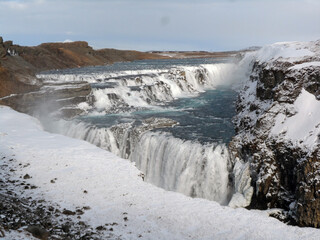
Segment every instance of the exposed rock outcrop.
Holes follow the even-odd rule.
[[[251,57],[251,71],[249,75],[249,79],[240,93],[237,108],[238,114],[236,120],[237,134],[230,145],[234,155],[250,163],[251,178],[254,191],[250,207],[259,209],[276,208],[284,208],[288,213],[290,222],[303,226],[320,227],[320,158],[319,151],[320,147],[319,134],[320,119],[316,118],[318,111],[315,106],[320,98],[320,41],[307,43],[275,44],[262,49],[255,56]],[[274,55],[264,60],[270,51]],[[248,61],[248,57],[242,61]]]

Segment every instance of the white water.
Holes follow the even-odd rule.
[[[210,65],[208,64],[197,67],[185,67],[175,68],[165,71],[152,71],[141,75],[141,71],[131,71],[129,77],[124,76],[123,72],[118,73],[117,78],[110,77],[107,81],[103,81],[101,82],[115,83],[116,87],[100,89],[94,89],[93,93],[95,100],[94,106],[96,110],[108,112],[113,109],[125,106],[138,108],[141,107],[148,107],[160,104],[164,102],[171,101],[176,98],[192,96],[207,89],[211,89],[218,85],[227,84],[228,75],[233,67],[233,64],[220,64]]]
[[[109,128],[101,128],[80,122],[60,120],[54,131],[72,137],[82,139],[114,153],[123,158],[130,159],[145,174],[145,180],[167,190],[176,191],[194,197],[201,197],[216,201],[222,204],[227,204],[231,197],[233,188],[229,175],[232,171],[232,163],[226,146],[214,144],[204,145],[194,142],[178,139],[169,134],[148,131],[157,127],[143,126],[134,126],[130,123],[117,124]],[[108,112],[126,111],[143,107],[158,107],[163,103],[180,97],[195,96],[199,93],[217,86],[229,83],[232,75],[233,64],[210,64],[196,67],[182,67],[165,70],[124,71],[115,73],[76,75],[47,75],[47,81],[72,81],[85,80],[89,82],[99,84],[93,91],[94,99],[90,107],[86,106],[87,114],[108,114]]]
[[[97,87],[93,86],[92,92],[93,100],[90,107],[83,108],[91,114],[104,114],[111,112],[127,111],[131,108],[138,108],[153,107],[177,98],[196,96],[199,92],[203,92],[207,89],[211,89],[219,85],[229,84],[234,64],[220,63],[218,64],[205,64],[197,66],[189,66],[158,70],[135,70],[114,72],[78,74],[52,74],[38,75],[38,77],[44,79],[44,82],[51,83],[61,83],[83,81],[98,85]]]
[[[203,145],[189,141],[185,141],[173,137],[168,134],[160,133],[147,132],[141,138],[130,157],[131,161],[135,162],[137,167],[145,174],[146,181],[163,188],[167,190],[179,192],[189,196],[205,198],[211,200],[224,204],[228,203],[231,191],[229,184],[229,175],[228,166],[229,156],[228,149],[223,145]]]
[[[229,176],[231,161],[227,147],[223,144],[209,144],[205,145],[195,142],[178,139],[167,133],[151,132],[140,127],[133,127],[129,124],[121,124],[108,128],[101,128],[93,127],[81,122],[74,122],[61,120],[59,129],[63,134],[71,137],[85,140],[102,148],[112,152],[121,157],[129,159],[136,163],[137,168],[144,174],[146,181],[167,190],[179,192],[189,196],[205,198],[216,201],[222,204],[227,204],[230,199],[232,191],[232,182],[229,182]]]

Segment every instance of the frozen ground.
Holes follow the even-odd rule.
[[[20,179],[27,174],[31,177],[27,182],[38,187],[24,192],[25,197],[30,196],[34,199],[44,199],[53,205],[73,211],[77,208],[86,207],[83,215],[79,216],[81,220],[95,227],[113,223],[113,238],[128,239],[259,239],[319,239],[320,230],[309,228],[300,228],[286,225],[273,218],[268,217],[266,212],[256,211],[251,211],[241,208],[235,209],[221,206],[215,202],[202,199],[193,199],[178,193],[169,192],[144,182],[139,172],[132,163],[83,141],[44,132],[37,120],[27,115],[16,112],[7,107],[0,106],[0,154],[6,158],[14,158],[14,161],[7,161],[2,158],[0,164],[9,164],[15,171],[6,173],[1,170],[0,175],[9,174],[11,179]],[[15,233],[10,233],[6,239],[15,239]],[[106,237],[110,236],[107,229],[101,231]],[[76,216],[72,216],[75,222],[79,220]]]

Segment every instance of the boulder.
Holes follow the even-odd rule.
[[[13,45],[13,41],[7,41],[3,42],[4,49],[5,48],[7,49]]]
[[[45,229],[40,226],[30,226],[26,228],[26,231],[30,232],[34,237],[42,240],[47,240],[49,236],[49,232],[45,230]]]

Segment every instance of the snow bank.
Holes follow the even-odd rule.
[[[286,225],[275,219],[267,217],[265,213],[258,211],[249,211],[245,209],[234,209],[221,206],[215,202],[202,199],[193,199],[180,194],[163,190],[143,181],[139,172],[132,163],[83,141],[44,132],[35,119],[27,115],[16,112],[7,107],[0,107],[0,152],[17,160],[9,163],[17,170],[9,173],[16,179],[28,173],[31,177],[28,182],[39,187],[29,191],[29,195],[36,199],[43,198],[68,209],[73,210],[77,207],[89,206],[91,210],[86,210],[81,219],[94,227],[114,222],[119,223],[113,227],[115,235],[123,239],[173,239],[314,239],[318,239],[320,230],[308,228],[300,228]],[[24,168],[18,164],[30,165]],[[50,183],[51,179],[56,179],[54,183]]]
[[[302,143],[310,148],[314,147],[320,143],[320,101],[316,100],[315,96],[304,89],[302,89],[301,93],[298,97],[294,103],[294,107],[296,114],[290,117],[285,117],[287,116],[281,113],[277,115],[274,127],[271,130],[271,134],[276,135],[280,135],[284,138],[293,141]]]
[[[294,65],[294,66],[289,68],[289,70],[300,70],[304,68],[313,67],[320,67],[320,60],[319,62],[313,61],[315,62],[308,62],[300,64]]]
[[[256,59],[260,62],[267,62],[276,60],[281,61],[288,61],[292,62],[297,61],[302,58],[311,57],[315,55],[312,48],[309,47],[313,45],[313,42],[281,42],[269,45],[268,45],[262,48],[258,51],[255,54]]]

